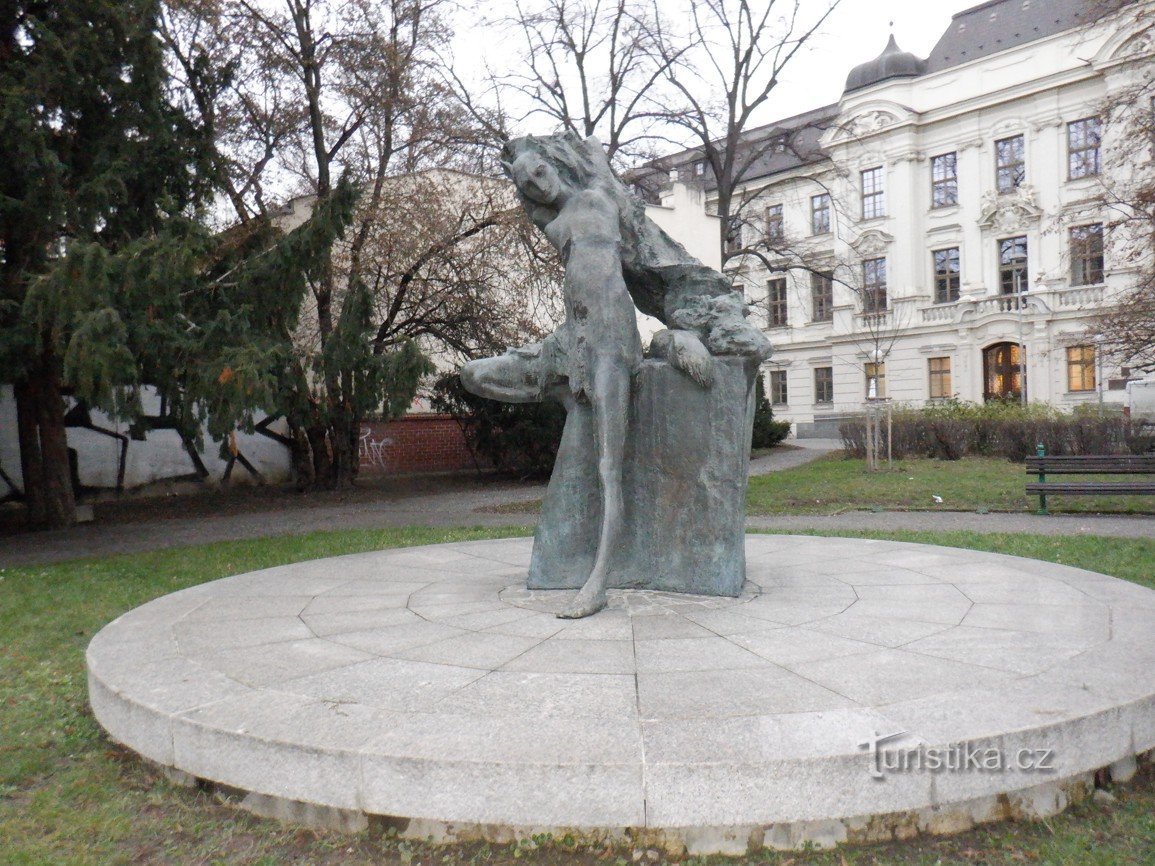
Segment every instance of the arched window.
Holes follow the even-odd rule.
[[[1005,342],[992,345],[983,350],[984,374],[984,400],[1001,399],[1016,399],[1022,396],[1023,378],[1022,379],[1024,354],[1021,346],[1015,343]]]

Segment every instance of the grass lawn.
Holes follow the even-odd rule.
[[[366,864],[562,862],[569,864],[626,864],[630,852],[570,852],[561,847],[492,847],[480,845],[431,848],[372,832],[356,836],[299,829],[257,819],[220,804],[205,793],[178,788],[106,740],[87,709],[83,651],[93,634],[113,617],[152,598],[221,576],[293,561],[395,546],[528,534],[524,526],[505,529],[342,531],[74,561],[41,567],[0,570],[0,864],[15,864]],[[761,854],[751,862],[799,866],[989,864],[1030,862],[1076,866],[1155,863],[1155,771],[1148,766],[1133,783],[1113,789],[1119,801],[1108,806],[1089,801],[1047,822],[994,825],[954,837],[816,853]],[[895,532],[858,535],[989,549],[1088,567],[1155,587],[1155,540]]]
[[[1025,484],[1036,477],[1027,475],[1023,465],[996,458],[970,457],[955,462],[920,458],[895,461],[893,468],[868,473],[863,460],[845,459],[838,453],[795,468],[749,479],[748,513],[759,515],[791,513],[835,514],[843,511],[878,508],[888,510],[927,510],[1032,512],[1038,507],[1038,498],[1025,496]],[[1077,497],[1049,496],[1047,505],[1052,512],[1094,512],[1155,513],[1155,498],[1149,496]],[[1072,480],[1123,480],[1125,476],[1067,476]],[[941,506],[933,501],[935,495],[943,499]]]

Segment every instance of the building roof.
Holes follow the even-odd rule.
[[[854,67],[848,76],[844,92],[848,92],[872,85],[885,80],[902,77],[916,77],[926,72],[926,62],[910,52],[903,52],[898,45],[892,33],[887,46],[878,57]]]
[[[926,62],[926,72],[934,73],[1080,26],[1101,17],[1106,11],[1104,3],[1093,0],[990,0],[955,14],[949,26],[931,52]]]

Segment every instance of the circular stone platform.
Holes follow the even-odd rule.
[[[152,761],[248,794],[248,806],[279,815],[364,825],[366,815],[392,816],[406,836],[503,840],[543,831],[717,853],[961,830],[978,821],[1055,812],[1088,790],[1092,771],[1112,764],[1117,777],[1133,772],[1135,755],[1155,747],[1155,592],[1104,575],[1032,560],[940,547],[835,538],[748,536],[748,585],[739,599],[614,591],[608,611],[578,622],[553,617],[573,592],[525,590],[530,539],[483,541],[384,551],[295,564],[223,579],[161,598],[120,617],[95,636],[88,650],[91,703],[109,735]],[[888,735],[876,756],[863,744]]]

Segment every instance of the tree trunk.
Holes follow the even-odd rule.
[[[348,488],[354,485],[358,467],[358,458],[357,425],[343,413],[338,413],[330,430],[333,446],[333,471],[332,486],[338,489]]]
[[[315,480],[308,437],[303,429],[290,421],[289,437],[291,442],[290,453],[293,476],[298,491],[305,491],[314,486]]]
[[[56,360],[46,353],[22,381],[15,384],[22,472],[29,527],[37,529],[57,529],[74,525],[76,521],[75,499],[72,484],[64,414],[64,406]]]
[[[320,424],[310,425],[305,431],[312,455],[313,477],[313,488],[330,488],[334,486],[332,475],[333,461],[330,455],[328,432],[327,428]]]

